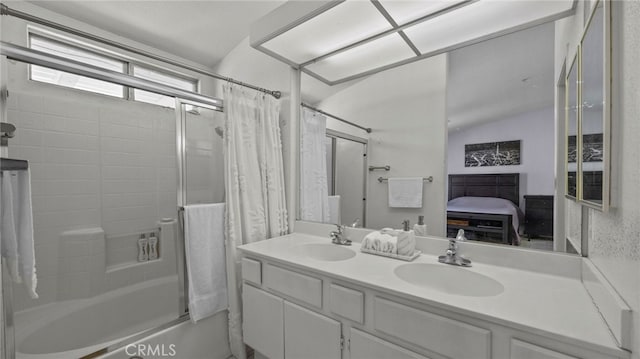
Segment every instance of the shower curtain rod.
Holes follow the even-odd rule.
[[[271,95],[278,100],[282,95],[280,91],[274,91],[249,84],[202,69],[189,65],[140,49],[117,42],[54,22],[23,12],[10,8],[4,4],[0,4],[0,15],[6,15],[15,17],[78,36],[136,54],[179,67],[201,74],[249,88]]]
[[[0,55],[5,56],[9,59],[50,68],[58,70],[130,87],[168,96],[179,98],[210,106],[219,111],[223,110],[223,101],[218,99],[193,92],[169,86],[126,74],[105,69],[95,66],[43,52],[1,41],[0,42]]]
[[[354,123],[328,113],[304,103],[301,103],[301,106],[330,117],[337,120],[350,125],[361,129],[367,132],[367,133],[371,133],[373,129],[365,127],[364,127]]]

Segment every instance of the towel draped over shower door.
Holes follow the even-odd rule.
[[[284,181],[284,171],[279,120],[280,102],[274,98],[231,84],[223,85],[226,118],[225,123],[224,151],[225,165],[226,225],[227,278],[229,298],[229,335],[232,354],[239,359],[246,359],[242,336],[240,263],[236,246],[286,234],[288,227]]]

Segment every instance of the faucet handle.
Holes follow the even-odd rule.
[[[345,228],[345,225],[335,224],[337,228],[337,233],[342,234]]]
[[[455,241],[462,242],[467,240],[466,236],[465,238],[464,230],[460,228],[456,236]]]
[[[360,218],[356,218],[354,222],[351,225],[352,228],[358,227],[356,226],[359,224],[360,220]]]

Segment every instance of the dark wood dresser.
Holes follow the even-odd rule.
[[[529,238],[536,237],[553,237],[553,216],[554,196],[550,195],[525,195],[525,228],[524,232]]]

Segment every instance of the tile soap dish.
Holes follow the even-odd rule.
[[[386,252],[382,252],[363,248],[361,246],[361,252],[365,253],[370,254],[397,259],[405,261],[412,261],[421,255],[422,252],[418,250],[414,250],[413,254],[409,256],[395,254]]]

